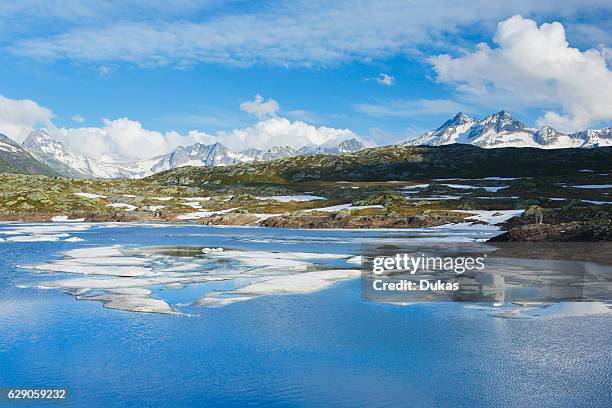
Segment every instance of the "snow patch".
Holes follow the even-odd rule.
[[[137,209],[137,207],[136,206],[125,203],[114,203],[106,205],[106,207],[120,208],[124,208],[126,212],[127,211],[133,211]]]
[[[310,195],[286,195],[284,196],[257,196],[256,199],[261,200],[273,200],[281,202],[302,201],[325,200],[326,198],[318,196]]]
[[[74,195],[84,198],[94,199],[101,198],[107,198],[107,196],[100,195],[91,193],[77,192],[78,193],[74,193]]]

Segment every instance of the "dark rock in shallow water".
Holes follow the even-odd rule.
[[[612,241],[612,221],[608,220],[604,221],[593,221],[581,222],[577,221],[553,225],[549,224],[538,224],[524,225],[511,228],[506,232],[490,239],[489,242],[509,242],[532,241],[571,242],[583,242]]]

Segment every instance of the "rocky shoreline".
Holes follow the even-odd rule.
[[[466,220],[469,214],[459,212],[442,214],[422,214],[407,216],[378,214],[374,215],[360,215],[337,213],[312,215],[308,214],[292,215],[288,214],[268,215],[241,213],[216,214],[195,220],[176,219],[176,214],[167,214],[157,217],[151,213],[131,212],[108,214],[84,214],[80,212],[64,214],[67,220],[82,219],[86,222],[107,222],[146,223],[154,222],[167,223],[181,223],[194,222],[202,225],[219,226],[257,226],[275,228],[314,229],[373,229],[396,228],[424,228],[463,223],[467,221],[473,224],[483,223],[476,220]],[[565,216],[557,214],[553,216],[549,214],[551,223],[535,224],[528,214],[512,218],[500,225],[503,232],[489,240],[489,242],[612,242],[612,220],[606,217],[606,213],[598,214],[599,219],[592,219],[592,214],[586,215],[590,219],[570,220]],[[0,222],[50,222],[57,214],[39,212],[24,214],[0,215]],[[586,216],[581,213],[581,219]]]
[[[563,223],[555,225],[551,224],[539,224],[523,225],[512,228],[488,241],[493,242],[539,242],[543,241],[548,242],[587,242],[612,241],[612,221],[587,222],[580,222],[576,221],[567,223]]]
[[[466,215],[457,213],[456,215],[431,215],[427,214],[411,216],[369,215],[364,216],[354,215],[333,214],[325,215],[305,215],[297,216],[285,215],[268,218],[262,221],[260,225],[267,227],[292,228],[318,229],[341,228],[353,229],[384,228],[424,228],[462,222]]]
[[[489,240],[493,242],[607,242],[612,241],[612,206],[607,205],[596,208],[588,207],[569,207],[549,209],[544,209],[537,207],[531,207],[520,217],[514,217],[502,224],[502,228],[505,232]],[[542,223],[537,223],[535,217],[535,211],[542,217]]]
[[[194,222],[204,225],[238,226],[249,225],[278,228],[327,229],[331,228],[362,229],[395,228],[424,228],[463,222],[467,214],[457,213],[450,215],[426,214],[411,216],[373,215],[352,215],[339,213],[320,215],[268,215],[264,217],[253,214],[222,214],[205,217],[195,220],[180,220],[173,216],[161,217],[155,217],[147,214],[143,216],[137,213],[97,214],[86,215],[81,214],[66,214],[67,219],[84,218],[84,222],[166,222],[177,223]],[[49,222],[58,214],[38,213],[7,215],[0,216],[0,222]]]

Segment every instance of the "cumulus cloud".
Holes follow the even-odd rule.
[[[557,22],[544,24],[538,27],[535,21],[517,15],[499,23],[493,39],[497,46],[491,47],[484,43],[478,45],[475,50],[458,57],[440,55],[430,58],[436,73],[438,81],[451,84],[468,100],[475,102],[481,101],[507,106],[507,100],[525,107],[543,108],[545,112],[538,120],[539,125],[548,125],[564,131],[581,130],[595,123],[612,119],[612,73],[606,63],[606,54],[600,49],[589,49],[585,51],[570,47],[562,24]]]
[[[276,116],[276,115],[280,108],[276,100],[272,99],[265,100],[262,96],[258,94],[253,101],[245,101],[240,104],[240,109],[250,114],[255,115],[259,119],[263,119]]]
[[[285,118],[275,117],[260,121],[252,126],[225,132],[218,132],[215,136],[218,141],[231,149],[240,150],[250,147],[261,149],[267,149],[274,146],[289,146],[295,148],[317,145],[322,146],[331,145],[358,136],[349,129],[340,129],[321,126],[316,127],[301,121],[291,121]]]
[[[52,136],[64,144],[68,149],[92,158],[104,161],[128,161],[148,159],[171,151],[182,145],[221,143],[233,150],[238,151],[250,148],[265,149],[275,146],[289,146],[297,149],[306,146],[328,146],[358,136],[349,129],[339,129],[322,126],[317,127],[298,120],[294,121],[274,115],[278,110],[278,103],[272,99],[266,100],[259,95],[243,109],[262,119],[253,125],[212,134],[196,130],[181,134],[175,131],[161,132],[144,128],[140,122],[129,118],[103,119],[101,127],[59,127],[52,123],[53,115],[51,111],[31,100],[13,100],[0,95],[0,132],[21,143],[31,131],[39,127],[46,127]],[[71,120],[81,123],[84,118],[76,114]]]
[[[377,83],[384,86],[391,86],[395,84],[395,78],[392,76],[384,73],[380,73],[376,79]]]
[[[49,132],[69,149],[102,161],[122,161],[147,159],[170,151],[181,145],[187,145],[199,142],[208,143],[212,142],[213,138],[203,133],[184,136],[175,131],[163,132],[145,129],[140,122],[126,118],[120,118],[115,120],[103,119],[103,127],[59,128],[51,127]]]
[[[22,142],[29,133],[36,127],[49,125],[53,116],[52,112],[46,108],[29,99],[15,100],[0,95],[0,133],[4,134],[16,141]]]
[[[71,117],[71,118],[74,122],[81,123],[85,122],[85,117],[79,114],[77,114]]]

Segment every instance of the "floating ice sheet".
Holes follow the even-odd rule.
[[[101,301],[105,307],[129,311],[173,314],[180,313],[176,307],[151,292],[152,288],[162,287],[168,290],[181,290],[192,284],[222,281],[234,282],[231,286],[253,286],[248,289],[254,293],[251,297],[263,294],[310,291],[325,288],[337,280],[356,276],[358,272],[347,265],[347,270],[335,270],[325,264],[331,262],[350,261],[351,255],[299,252],[242,251],[229,248],[214,247],[143,248],[115,246],[78,248],[63,252],[60,258],[38,264],[18,266],[32,271],[58,274],[55,280],[45,280],[33,286],[42,289],[60,289],[77,296],[79,300]],[[209,301],[219,306],[233,302],[218,299]],[[296,288],[302,284],[302,291]],[[77,278],[70,276],[81,275]]]

